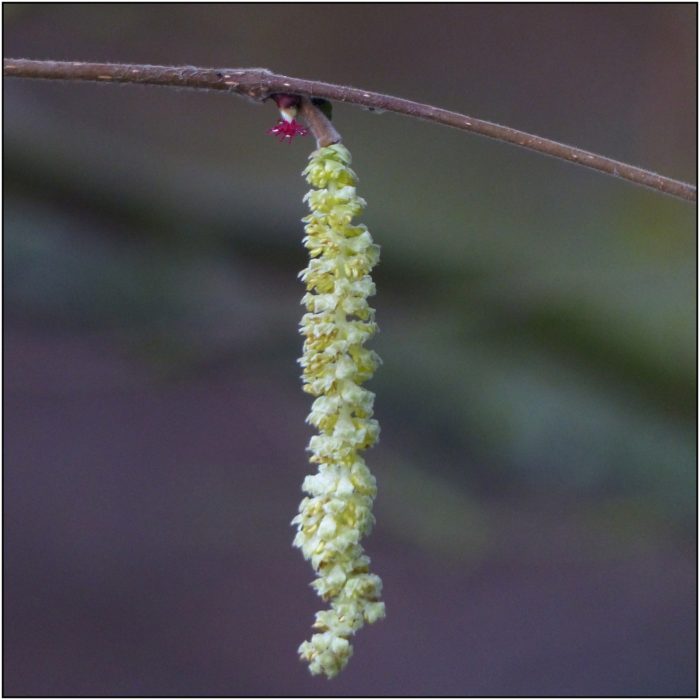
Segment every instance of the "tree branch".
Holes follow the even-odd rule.
[[[277,93],[284,93],[348,103],[379,111],[389,111],[441,124],[492,138],[602,172],[689,201],[697,201],[697,189],[694,185],[673,179],[590,152],[480,119],[409,100],[350,87],[280,75],[263,68],[225,68],[171,67],[121,64],[43,61],[17,59],[4,59],[3,76],[31,78],[143,84],[226,91],[260,102]]]

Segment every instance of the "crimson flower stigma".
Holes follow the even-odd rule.
[[[297,136],[304,136],[308,134],[308,130],[300,124],[294,119],[289,120],[279,119],[274,127],[268,129],[267,133],[276,136],[278,136],[280,141],[286,141],[289,143]]]

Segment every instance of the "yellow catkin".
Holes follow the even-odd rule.
[[[351,222],[365,208],[365,201],[356,194],[356,176],[350,167],[350,152],[340,143],[315,150],[303,174],[313,188],[305,197],[311,213],[302,220],[306,223],[304,243],[311,257],[307,268],[300,275],[308,290],[302,300],[307,310],[299,328],[305,339],[302,359],[304,390],[315,397],[308,420],[319,432],[309,440],[310,461],[319,465],[316,473],[305,478],[302,488],[306,494],[292,523],[298,527],[294,542],[318,574],[312,585],[320,597],[331,604],[329,609],[316,613],[313,636],[299,647],[300,657],[309,663],[310,672],[332,678],[344,668],[352,653],[351,637],[366,623],[372,623],[385,616],[384,603],[380,601],[382,580],[369,572],[369,560],[359,541],[371,530],[374,520],[371,510],[376,491],[376,482],[359,453],[377,442],[379,427],[372,417],[374,394],[360,385],[371,377],[379,363],[377,354],[363,346],[376,331],[374,312],[366,300],[376,291],[369,273],[379,260],[379,250],[365,227]]]

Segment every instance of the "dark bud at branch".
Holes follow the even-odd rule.
[[[280,110],[288,110],[297,109],[301,103],[301,99],[298,95],[282,94],[272,94],[270,97],[274,100]]]
[[[328,120],[332,120],[332,103],[325,99],[321,98],[311,98],[311,102],[317,107],[321,110]]]

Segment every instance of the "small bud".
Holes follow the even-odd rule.
[[[271,96],[280,110],[281,118],[286,122],[292,123],[298,114],[298,109],[301,103],[301,99],[298,95],[280,94],[276,94]]]

